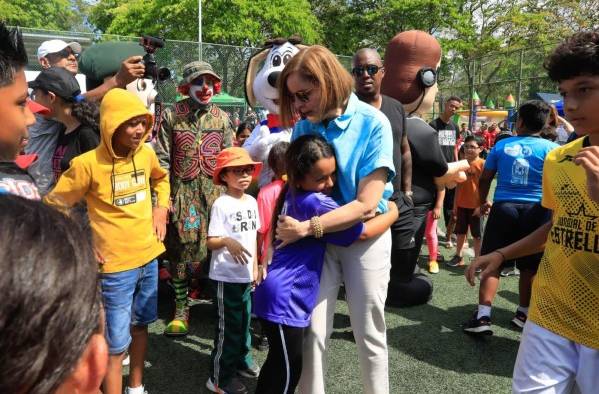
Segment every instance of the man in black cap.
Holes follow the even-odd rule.
[[[216,162],[216,157],[221,150],[232,145],[235,137],[235,133],[227,114],[211,102],[213,95],[220,92],[221,78],[215,73],[210,64],[199,60],[186,65],[183,70],[183,80],[178,89],[180,93],[189,96],[164,111],[155,147],[161,166],[170,171],[172,212],[166,237],[167,258],[171,265],[172,282],[175,289],[175,300],[176,306],[173,320],[169,322],[165,330],[165,335],[178,336],[188,334],[188,270],[199,274],[201,264],[206,263],[208,254],[206,243],[208,226],[212,204],[221,193],[222,188],[213,184],[212,177]]]

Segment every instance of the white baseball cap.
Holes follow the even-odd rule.
[[[76,42],[65,43],[65,41],[54,39],[56,40],[52,40],[44,41],[37,50],[37,54],[38,60],[50,54],[54,53],[59,52],[68,47],[72,49],[74,53],[80,54],[82,52],[82,48],[80,44]]]

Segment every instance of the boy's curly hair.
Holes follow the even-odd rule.
[[[558,45],[546,60],[544,66],[551,80],[558,82],[584,75],[599,75],[599,29],[592,31],[585,31],[574,34]]]

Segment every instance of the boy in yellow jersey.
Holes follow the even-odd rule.
[[[101,143],[96,149],[85,153],[72,160],[69,169],[64,172],[53,190],[44,198],[44,202],[54,206],[69,208],[85,198],[97,258],[100,263],[102,296],[106,318],[106,336],[110,354],[107,374],[103,384],[103,393],[108,394],[122,394],[122,358],[128,348],[131,355],[128,394],[144,394],[142,382],[144,361],[148,339],[147,325],[157,320],[157,298],[158,270],[156,257],[164,252],[163,240],[166,232],[166,220],[170,191],[167,171],[161,168],[153,150],[144,144],[151,130],[152,118],[144,105],[134,94],[122,89],[113,89],[105,95],[100,108]],[[151,190],[157,193],[157,206],[152,208]]]
[[[479,258],[466,272],[467,279],[473,286],[476,268],[484,268],[481,278],[496,269],[502,261],[545,250],[534,283],[528,320],[525,325],[514,370],[513,393],[569,393],[576,385],[581,393],[597,392],[599,383],[599,205],[595,201],[599,176],[599,31],[577,33],[560,44],[548,58],[545,65],[551,79],[559,83],[559,89],[564,101],[566,116],[578,132],[587,135],[552,151],[546,157],[543,174],[543,188],[542,205],[552,211],[552,220],[521,240]]]

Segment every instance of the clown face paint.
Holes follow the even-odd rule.
[[[189,90],[189,96],[193,98],[197,102],[200,104],[205,105],[209,104],[214,94],[214,81],[208,76],[202,75],[192,81]]]

